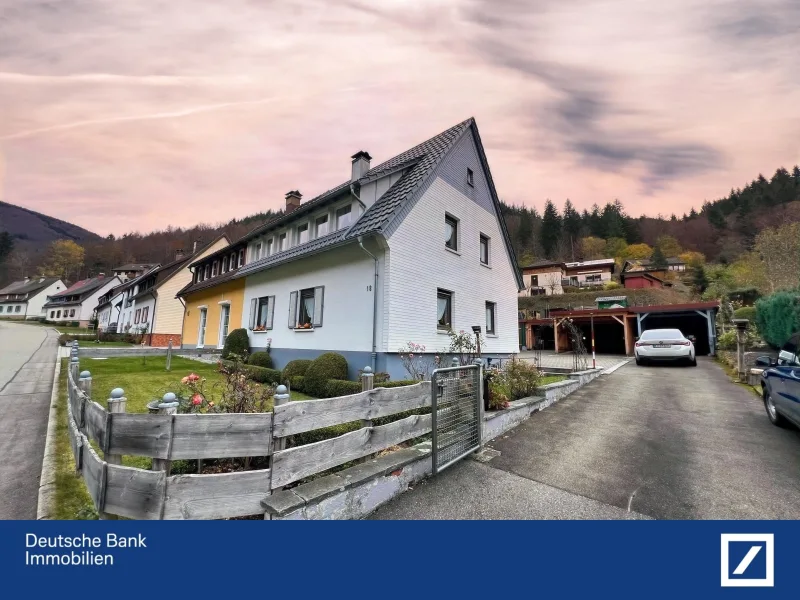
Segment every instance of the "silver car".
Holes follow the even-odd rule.
[[[696,366],[696,359],[695,348],[692,340],[688,338],[678,329],[652,329],[643,332],[641,336],[635,341],[635,358],[637,366],[654,362],[680,362],[687,363],[692,366]]]

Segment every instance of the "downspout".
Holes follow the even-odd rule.
[[[185,326],[186,316],[187,318],[186,311],[186,305],[181,296],[176,296],[183,306],[184,309],[183,314],[181,334],[180,341],[180,348],[183,349],[183,339]]]
[[[378,258],[366,249],[363,244],[363,236],[358,236],[358,243],[362,250],[370,256],[374,262],[374,278],[375,280],[373,288],[373,306],[372,329],[372,342],[371,365],[373,373],[376,373],[377,351],[377,344],[376,340],[377,330],[377,316],[378,300],[377,293],[379,273],[379,267]]]

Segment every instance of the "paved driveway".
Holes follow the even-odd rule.
[[[746,389],[733,385],[721,369],[709,359],[700,359],[697,367],[636,367],[632,362],[609,375],[605,375],[490,444],[502,453],[485,465],[466,460],[379,510],[373,518],[616,518],[645,517],[664,519],[800,519],[800,433],[795,429],[779,429],[768,423],[760,400]]]
[[[0,457],[0,519],[36,519],[39,482],[44,449],[56,356],[57,334],[46,328],[0,321]]]

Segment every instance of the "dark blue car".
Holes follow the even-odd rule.
[[[757,366],[764,368],[761,381],[763,398],[767,414],[771,422],[779,427],[791,422],[800,428],[800,333],[795,333],[783,347],[780,352],[777,360],[767,357],[759,357],[756,362]]]

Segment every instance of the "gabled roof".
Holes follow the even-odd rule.
[[[566,268],[565,263],[557,261],[553,261],[545,259],[541,259],[536,261],[535,261],[529,265],[522,267],[523,270],[530,269],[535,269],[549,267],[553,266],[553,267],[557,266],[562,268]]]
[[[79,303],[100,288],[115,280],[120,281],[116,276],[110,277],[101,277],[97,277],[81,280],[77,282],[65,290],[51,296],[50,299],[44,306],[50,306],[55,300],[71,296],[78,296],[77,300],[70,303]]]
[[[58,277],[39,277],[28,280],[22,280],[13,282],[4,288],[0,289],[0,296],[11,294],[19,295],[24,294],[34,294],[60,280]]]
[[[148,270],[153,267],[158,266],[157,263],[149,264],[126,264],[112,269],[113,272],[119,272],[142,271]]]
[[[369,207],[349,229],[340,231],[286,250],[244,266],[234,273],[233,278],[243,277],[267,268],[326,250],[334,246],[355,242],[362,236],[385,233],[400,212],[400,208],[417,193],[434,173],[438,165],[466,132],[473,131],[478,153],[486,178],[519,288],[524,287],[515,256],[500,208],[499,202],[475,121],[471,117],[422,143],[367,171],[357,183],[369,181],[379,176],[405,169],[404,174],[374,203]],[[295,219],[303,214],[351,193],[351,182],[347,181],[331,189],[287,214],[255,229],[237,242],[250,240],[273,228]],[[210,285],[223,280],[218,277],[208,281]]]
[[[585,261],[571,262],[565,263],[567,268],[571,269],[578,268],[599,266],[614,265],[616,260],[613,258],[606,258],[604,259],[597,259]]]
[[[638,271],[650,269],[651,270],[659,270],[659,268],[653,266],[652,260],[648,259],[635,259],[626,261],[624,270],[629,271]],[[677,257],[670,257],[665,259],[667,266],[672,265],[686,265],[685,261]]]

